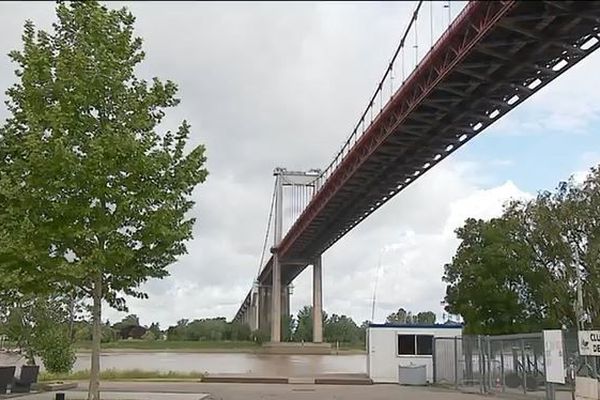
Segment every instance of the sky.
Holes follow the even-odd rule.
[[[302,170],[325,167],[346,139],[373,92],[390,59],[414,7],[414,2],[289,3],[109,2],[108,7],[128,6],[136,17],[136,34],[142,37],[147,58],[138,70],[139,76],[174,80],[180,86],[181,105],[169,111],[162,128],[173,129],[185,118],[192,125],[191,145],[203,143],[207,149],[209,179],[194,191],[194,239],[187,244],[188,253],[170,267],[170,277],[145,283],[148,300],[128,299],[130,312],[138,314],[143,325],[158,321],[164,329],[181,318],[233,317],[256,276],[270,204],[274,167]],[[350,315],[358,323],[366,319],[382,322],[388,314],[401,307],[414,312],[433,310],[442,320],[445,286],[441,279],[444,264],[450,261],[458,244],[454,231],[468,217],[491,218],[500,214],[504,203],[511,198],[531,198],[540,190],[553,189],[557,183],[600,162],[600,73],[600,52],[587,58],[432,169],[363,222],[323,255],[323,301],[326,312]],[[0,88],[5,89],[16,80],[7,53],[20,47],[23,22],[30,18],[40,28],[49,29],[54,17],[54,3],[4,2],[0,3]],[[292,312],[311,302],[311,268],[306,269],[293,284]],[[448,23],[447,8],[433,11],[434,29],[421,41],[432,41]],[[106,309],[103,317],[115,322],[125,314]],[[449,13],[456,15],[463,3],[453,3]],[[7,117],[6,108],[1,107],[0,119]]]

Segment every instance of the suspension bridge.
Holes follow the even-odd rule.
[[[600,47],[600,1],[471,1],[450,21],[450,3],[419,1],[416,6],[397,48],[364,111],[341,149],[325,169],[302,172],[275,168],[275,187],[263,253],[255,282],[233,319],[246,323],[254,330],[270,331],[271,343],[281,342],[282,315],[289,315],[289,286],[303,270],[312,264],[313,278],[313,342],[322,343],[322,274],[321,255],[359,223],[441,161],[594,51]],[[440,15],[448,15],[448,21],[434,44],[434,33],[441,25]],[[270,257],[266,260],[266,248],[271,225],[273,240]]]

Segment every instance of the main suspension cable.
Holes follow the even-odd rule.
[[[257,278],[260,273],[262,269],[267,246],[268,242],[269,234],[271,226],[274,209],[274,206],[276,194],[276,181],[274,184],[273,191],[270,208],[267,225],[261,256],[259,264],[257,274]]]

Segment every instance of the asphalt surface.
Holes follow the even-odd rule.
[[[283,384],[241,384],[219,383],[196,383],[118,382],[102,382],[102,398],[108,400],[271,400],[275,399],[306,400],[388,400],[392,399],[413,400],[482,400],[486,397],[426,387],[417,388],[383,384],[364,386],[341,385]],[[66,391],[66,400],[82,400],[86,398],[86,385],[82,382],[77,389]],[[19,397],[23,400],[54,400],[55,393],[51,392]]]

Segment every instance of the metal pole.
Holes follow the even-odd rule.
[[[527,379],[525,365],[525,348],[524,339],[521,339],[520,342],[521,351],[522,367],[522,381],[523,391],[525,395],[527,392]]]
[[[548,400],[554,400],[554,387],[552,382],[548,382],[545,380],[545,399]],[[545,378],[546,380],[547,372],[547,363],[545,351],[543,353],[544,377],[544,380]]]
[[[455,383],[455,389],[458,389],[458,350],[457,346],[458,342],[458,339],[455,335],[454,340],[454,363]]]
[[[436,343],[438,339],[434,337],[432,340],[432,357],[433,379],[433,383],[437,383],[437,373],[436,369],[437,365]]]
[[[493,386],[492,368],[491,359],[492,355],[491,346],[491,341],[489,336],[486,337],[487,343],[487,363],[488,369],[487,367],[488,377],[488,389],[491,393]]]
[[[505,390],[505,380],[504,361],[504,343],[501,339],[500,343],[501,345],[500,357],[501,365],[501,376],[502,392],[506,391]]]
[[[477,335],[478,343],[478,361],[479,373],[480,393],[484,393],[484,379],[483,362],[482,357],[483,355],[482,350],[481,339],[481,335]]]

